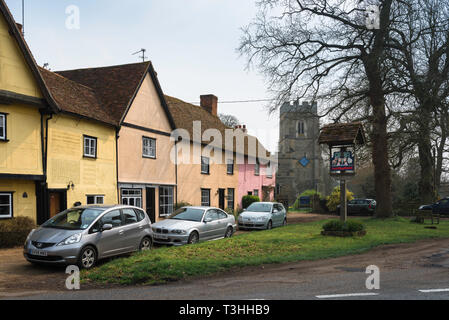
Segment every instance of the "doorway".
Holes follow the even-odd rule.
[[[49,218],[52,218],[59,213],[60,213],[67,209],[67,190],[49,190]]]
[[[225,194],[226,190],[224,189],[219,189],[219,208],[223,210],[225,210]]]
[[[147,188],[146,191],[146,211],[149,216],[151,223],[155,223],[156,221],[156,195],[155,190],[157,189],[151,188]]]

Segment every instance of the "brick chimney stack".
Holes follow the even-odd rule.
[[[200,95],[201,103],[201,107],[213,115],[216,116],[218,115],[218,98],[214,95],[202,95],[201,97]]]
[[[23,35],[23,25],[19,23],[16,23],[17,26],[21,34]]]

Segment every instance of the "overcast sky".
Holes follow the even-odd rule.
[[[237,101],[269,98],[263,78],[254,71],[245,71],[246,59],[238,56],[237,48],[242,34],[240,28],[248,24],[256,13],[255,0],[70,0],[25,0],[25,37],[39,65],[48,63],[53,71],[59,70],[124,64],[142,61],[133,53],[143,48],[147,49],[147,55],[156,68],[164,93],[189,102],[198,102],[200,94],[214,94],[222,101]],[[279,132],[278,114],[269,116],[263,103],[242,103],[238,104],[219,104],[219,112],[234,115],[243,123],[247,125],[251,133],[257,135],[270,151],[276,151]],[[71,30],[66,28],[66,21],[69,16],[65,11],[69,5],[76,5],[80,11],[80,29]],[[22,21],[21,6],[22,0],[6,0],[9,7],[18,22]]]

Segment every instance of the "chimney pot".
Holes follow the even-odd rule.
[[[217,116],[218,114],[218,99],[215,95],[209,94],[211,95],[202,95],[200,96],[201,102],[201,107],[205,110],[212,114],[212,115]]]

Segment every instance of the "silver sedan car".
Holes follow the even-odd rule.
[[[152,225],[153,234],[155,243],[180,246],[178,245],[194,244],[198,242],[232,237],[236,229],[236,225],[234,216],[228,214],[221,209],[208,207],[184,207],[177,211],[167,219]]]
[[[259,202],[250,205],[244,212],[239,215],[238,221],[239,229],[250,229],[269,230],[275,227],[284,226],[287,224],[287,212],[282,204],[277,203]]]
[[[151,222],[148,216],[141,208],[119,205],[117,206],[83,206],[70,209],[63,212],[50,219],[39,228],[32,231],[27,238],[24,248],[24,256],[29,262],[34,263],[77,265],[81,268],[88,269],[93,268],[99,259],[115,256],[140,250],[150,250],[152,246],[152,239]]]

